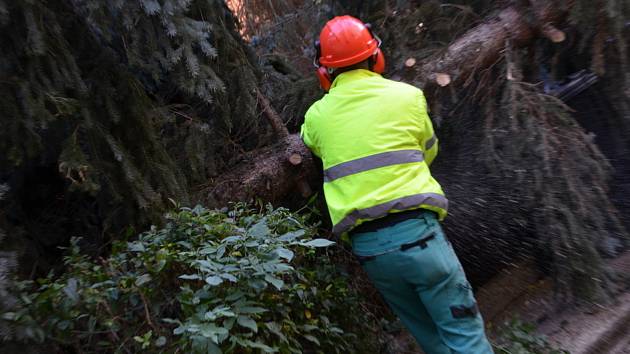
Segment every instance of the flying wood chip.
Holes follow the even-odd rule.
[[[302,160],[302,159],[301,155],[297,154],[293,154],[289,156],[289,162],[293,165],[297,165],[301,164]]]
[[[555,43],[559,43],[564,41],[566,38],[566,34],[562,31],[550,24],[547,24],[542,27],[542,31],[545,36],[546,37],[550,40]]]
[[[436,81],[438,84],[439,85],[443,87],[449,85],[451,81],[451,79],[450,75],[443,73],[437,73],[436,76]]]

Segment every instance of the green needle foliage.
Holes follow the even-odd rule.
[[[5,201],[10,204],[13,224],[7,230],[7,243],[24,242],[32,244],[19,250],[20,267],[29,274],[33,259],[39,259],[38,271],[44,271],[57,260],[39,249],[42,243],[49,246],[68,245],[70,233],[81,234],[94,253],[129,225],[142,228],[157,222],[168,205],[168,197],[183,202],[191,201],[190,187],[204,183],[233,163],[234,151],[245,151],[262,144],[267,136],[260,127],[253,87],[258,87],[258,68],[235,29],[234,19],[222,0],[134,0],[130,1],[72,0],[36,0],[14,1],[0,0],[0,149],[0,181],[12,188]],[[21,228],[28,237],[15,236]],[[27,205],[29,199],[36,200],[36,207]]]
[[[237,204],[231,211],[208,210],[201,207],[185,208],[167,215],[168,223],[164,228],[154,228],[140,235],[135,241],[113,243],[111,257],[94,261],[81,253],[75,238],[65,259],[66,271],[59,277],[52,274],[35,282],[19,282],[20,304],[14,311],[2,313],[2,321],[13,324],[14,330],[5,340],[54,342],[58,352],[72,347],[82,352],[136,352],[143,350],[158,352],[248,353],[257,352],[299,353],[303,352],[324,353],[373,352],[368,338],[372,324],[359,309],[357,295],[346,286],[347,280],[333,264],[326,248],[334,242],[315,237],[315,229],[302,218],[283,209],[268,208],[260,213]]]

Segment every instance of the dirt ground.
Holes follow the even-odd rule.
[[[481,310],[486,320],[490,336],[495,335],[506,321],[516,318],[535,325],[537,334],[545,337],[552,347],[565,350],[572,354],[593,354],[600,353],[623,354],[630,353],[630,290],[627,286],[610,304],[593,304],[578,307],[558,305],[554,300],[551,280],[538,278],[532,266],[527,264],[520,264],[507,268],[481,289],[477,295]],[[630,274],[630,251],[608,262],[609,267],[622,274]]]

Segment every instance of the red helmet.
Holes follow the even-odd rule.
[[[359,20],[353,17],[347,15],[334,18],[326,23],[320,34],[320,39],[316,43],[317,55],[316,53],[315,64],[318,68],[318,75],[322,88],[328,90],[331,84],[331,80],[328,68],[337,68],[346,67],[358,63],[373,56],[372,69],[374,72],[381,73],[384,71],[385,61],[383,54],[379,47],[381,43],[380,39],[372,34],[370,27]]]

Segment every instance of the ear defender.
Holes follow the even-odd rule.
[[[385,70],[385,58],[383,53],[381,49],[379,47],[373,57],[373,61],[374,63],[372,67],[372,71],[377,72],[375,73],[382,74]]]
[[[316,74],[318,78],[320,85],[320,86],[324,91],[328,92],[332,84],[332,80],[327,68],[324,66],[319,66],[317,69]]]
[[[373,55],[371,60],[372,64],[371,70],[381,75],[385,70],[385,58],[383,53],[381,49],[382,41],[379,36],[372,32],[372,25],[368,23],[365,25],[368,30],[370,34],[377,42],[377,50]]]
[[[321,87],[324,91],[328,92],[332,84],[332,79],[330,75],[329,71],[327,67],[320,64],[319,59],[321,55],[321,50],[320,41],[316,40],[314,44],[316,54],[313,60],[313,64],[316,68],[316,75],[319,81]]]

